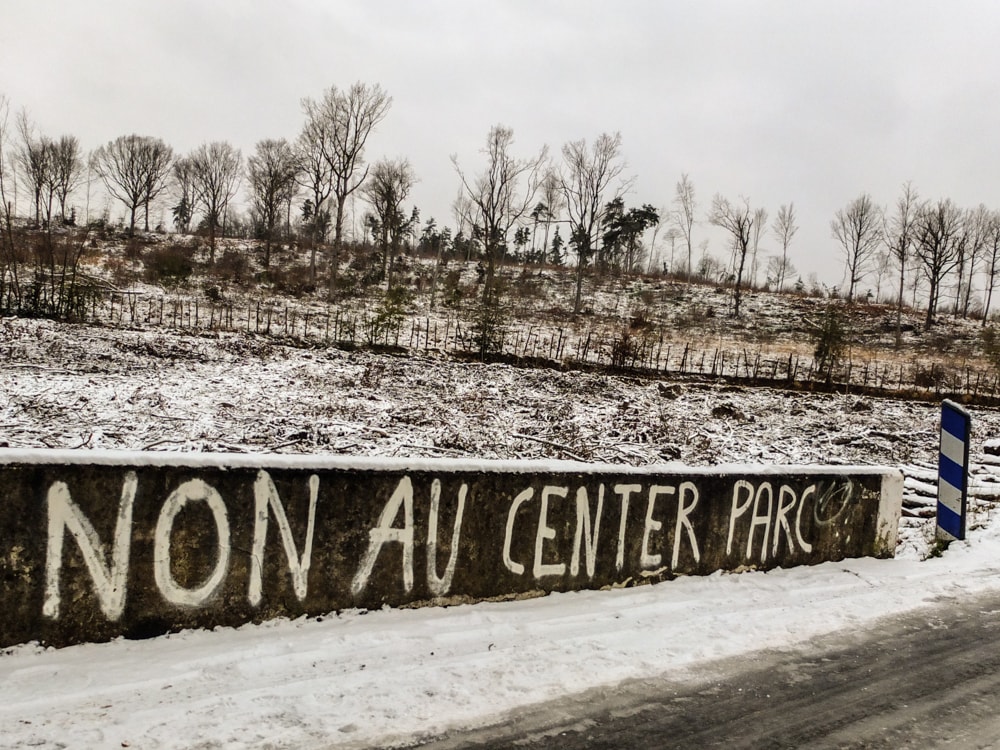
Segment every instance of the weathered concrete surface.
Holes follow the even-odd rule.
[[[898,471],[872,468],[745,467],[705,470],[670,467],[639,469],[564,463],[437,461],[382,461],[218,455],[0,451],[0,646],[33,640],[54,644],[148,636],[182,628],[234,625],[281,616],[316,615],[343,608],[457,601],[657,581],[684,574],[808,564],[866,555],[892,556],[903,488]]]

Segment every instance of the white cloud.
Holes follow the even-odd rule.
[[[449,206],[459,186],[448,159],[453,152],[472,169],[490,125],[501,122],[512,126],[525,155],[548,143],[555,153],[563,142],[620,129],[631,170],[638,178],[634,201],[668,205],[678,176],[686,170],[706,208],[713,193],[745,194],[774,213],[780,204],[795,200],[803,227],[792,249],[796,266],[835,281],[841,269],[828,229],[833,212],[863,191],[888,204],[908,178],[927,196],[949,195],[964,205],[1000,206],[1000,190],[991,179],[997,127],[1000,10],[993,3],[869,2],[597,2],[593,0],[376,2],[206,2],[149,0],[140,4],[116,0],[69,4],[38,0],[8,9],[0,61],[7,78],[0,87],[16,108],[24,106],[44,133],[76,133],[87,149],[130,131],[160,136],[181,152],[209,140],[227,139],[248,153],[261,137],[295,137],[301,122],[300,98],[360,80],[380,83],[394,98],[394,108],[370,143],[370,157],[408,155],[421,179],[413,195],[423,214],[451,224]],[[723,239],[714,237],[711,250],[723,253]]]

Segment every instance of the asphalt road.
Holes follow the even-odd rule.
[[[842,632],[788,652],[769,652],[713,664],[696,684],[656,680],[631,682],[609,689],[592,691],[516,713],[499,725],[441,737],[418,745],[425,748],[841,748],[1000,748],[1000,594],[982,598],[941,602],[860,632]]]

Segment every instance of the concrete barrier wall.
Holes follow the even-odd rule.
[[[241,624],[280,616],[317,615],[344,608],[376,608],[417,603],[437,604],[664,580],[678,575],[808,564],[859,556],[892,556],[895,547],[903,481],[898,471],[873,468],[734,467],[705,470],[668,467],[641,469],[556,462],[389,461],[187,454],[28,451],[0,451],[0,646],[35,640],[55,645],[154,635],[182,628]]]

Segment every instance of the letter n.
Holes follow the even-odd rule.
[[[73,501],[67,485],[63,482],[54,482],[47,493],[48,541],[46,564],[46,587],[42,613],[46,617],[57,620],[60,615],[60,577],[63,555],[63,542],[66,532],[70,533],[79,547],[93,583],[101,611],[108,620],[117,621],[124,611],[129,563],[133,508],[137,485],[136,472],[128,472],[124,479],[117,517],[110,566],[97,533],[90,521]]]
[[[309,477],[309,501],[308,516],[303,553],[300,558],[285,510],[272,479],[267,471],[261,470],[254,484],[255,516],[253,547],[248,593],[250,605],[257,606],[262,598],[262,573],[269,517],[269,509],[274,514],[289,567],[296,597],[300,602],[306,597],[308,589],[308,577],[311,561],[319,483],[319,477],[314,474]]]

